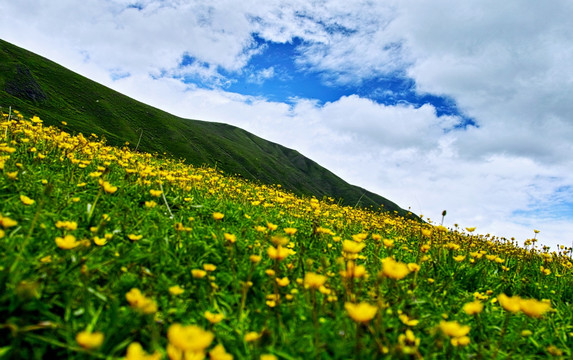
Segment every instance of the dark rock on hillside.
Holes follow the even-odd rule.
[[[27,67],[18,64],[15,68],[11,78],[6,81],[4,89],[7,93],[24,100],[30,100],[36,103],[46,100],[47,96],[30,71]]]

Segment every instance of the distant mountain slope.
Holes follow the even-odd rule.
[[[331,196],[346,205],[378,208],[381,204],[388,211],[395,211],[404,216],[409,214],[393,202],[366,190],[349,184],[331,172],[296,151],[265,140],[239,128],[225,124],[194,120],[183,119],[137,101],[90,80],[40,56],[0,40],[0,106],[16,108],[28,116],[37,115],[48,124],[59,124],[63,121],[67,122],[67,130],[106,137],[111,145],[120,145],[126,142],[137,144],[141,134],[140,151],[166,153],[198,166],[204,165],[215,166],[228,174],[238,174],[245,178],[268,184],[279,184],[298,195]]]

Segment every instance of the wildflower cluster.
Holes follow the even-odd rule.
[[[572,265],[569,248],[553,254],[530,243],[520,248],[515,240],[475,234],[475,228],[453,229],[433,225],[430,219],[410,220],[379,209],[362,209],[340,206],[332,199],[298,197],[277,186],[257,184],[222,174],[217,170],[108,145],[97,136],[72,135],[55,127],[45,126],[37,116],[28,121],[17,112],[14,118],[3,117],[0,124],[0,257],[0,307],[1,351],[16,359],[34,357],[157,359],[248,359],[315,358],[325,354],[334,359],[361,358],[528,358],[572,355],[571,346],[573,314],[568,305],[573,296]]]

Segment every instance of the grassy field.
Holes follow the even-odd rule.
[[[27,119],[15,112],[0,119],[0,357],[20,359],[100,359],[327,359],[504,359],[571,358],[573,345],[573,292],[571,248],[552,254],[537,247],[533,232],[526,248],[518,247],[515,241],[479,234],[479,228],[448,228],[426,223],[306,197],[298,197],[277,186],[262,185],[226,175],[216,169],[193,167],[180,161],[163,159],[125,147],[111,147],[90,134],[71,136],[64,122],[55,127],[44,126],[38,117]]]

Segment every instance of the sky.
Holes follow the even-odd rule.
[[[0,38],[48,58],[91,79],[148,104],[182,117],[233,124],[264,138],[299,151],[352,184],[361,186],[439,224],[443,210],[447,210],[444,226],[477,227],[477,233],[517,239],[521,244],[539,229],[538,242],[549,246],[573,244],[573,4],[570,0],[431,0],[350,1],[346,0],[140,0],[85,0],[80,3],[74,0],[22,0],[0,2]]]

